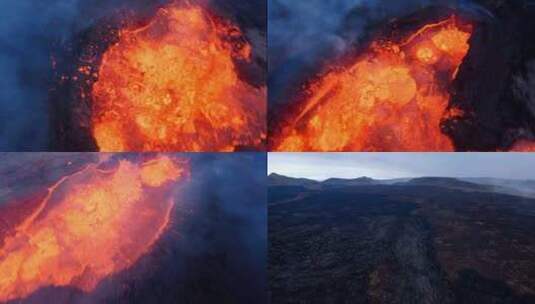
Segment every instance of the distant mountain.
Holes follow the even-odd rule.
[[[472,191],[480,191],[493,192],[531,198],[535,198],[535,181],[531,180],[518,180],[510,179],[488,178],[455,178],[433,177],[423,177],[421,178],[415,178],[403,184],[408,185],[415,185],[438,186],[453,189]]]
[[[340,187],[367,186],[371,185],[424,186],[433,186],[465,191],[473,191],[494,192],[513,195],[535,198],[535,181],[531,180],[515,180],[491,178],[462,178],[440,177],[432,177],[404,178],[381,180],[368,177],[362,177],[350,179],[338,178],[330,178],[324,181],[319,181],[303,178],[295,178],[273,173],[268,176],[268,182],[269,186],[299,186],[314,189]]]
[[[369,185],[378,184],[378,181],[368,177],[359,177],[361,178],[349,179],[335,178],[331,178],[326,180],[321,183],[322,185],[335,186],[348,186],[365,185]]]
[[[320,182],[314,180],[303,178],[295,178],[277,174],[273,173],[268,176],[268,185],[271,186],[311,186],[316,185]]]
[[[489,178],[463,178],[463,180],[470,181],[468,182],[487,184],[502,185],[508,185],[521,187],[525,187],[533,189],[535,189],[535,180],[531,180],[511,179]]]
[[[462,180],[478,184],[493,186],[495,191],[497,192],[528,197],[535,198],[535,180],[518,180],[510,179],[488,178],[463,178]]]
[[[268,176],[268,182],[269,186],[298,186],[315,187],[313,188],[322,187],[341,187],[352,186],[375,185],[390,185],[402,182],[406,182],[410,180],[410,178],[403,178],[383,180],[375,179],[368,177],[362,177],[350,179],[338,178],[330,178],[324,181],[318,181],[310,179],[289,177],[275,173],[273,173]]]
[[[465,190],[482,191],[487,191],[492,190],[491,186],[464,181],[456,178],[442,177],[421,177],[419,178],[414,178],[408,181],[399,184],[407,185],[428,186],[432,186],[443,187],[453,189]]]

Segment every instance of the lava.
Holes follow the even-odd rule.
[[[142,27],[124,29],[119,32],[119,40],[104,53],[98,72],[98,79],[92,86],[92,133],[100,151],[118,152],[123,151],[232,151],[248,148],[258,149],[265,140],[266,87],[256,88],[239,77],[237,62],[247,63],[251,61],[252,47],[245,39],[238,27],[213,16],[204,8],[192,5],[182,6],[175,3],[159,10],[149,24]]]
[[[456,76],[459,68],[469,49],[469,41],[472,31],[471,25],[461,23],[454,15],[445,20],[424,26],[410,35],[396,41],[377,39],[357,58],[350,63],[335,67],[330,67],[328,71],[310,83],[301,95],[304,96],[297,110],[292,112],[290,117],[278,125],[270,140],[270,149],[280,151],[454,151],[452,140],[441,131],[441,123],[444,119],[463,116],[461,109],[449,108],[450,91],[449,87]]]
[[[185,164],[165,156],[160,156],[152,160],[140,163],[121,159],[116,166],[110,169],[101,169],[98,164],[92,164],[73,174],[62,178],[49,188],[48,195],[38,204],[33,213],[15,227],[0,241],[0,302],[24,298],[43,287],[52,286],[62,287],[71,286],[90,293],[105,278],[128,268],[147,253],[167,228],[174,204],[173,185],[187,174]]]
[[[519,140],[511,147],[509,151],[512,152],[535,152],[535,141],[531,140]]]

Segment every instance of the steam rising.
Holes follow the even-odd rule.
[[[308,72],[324,58],[334,58],[343,54],[351,46],[359,43],[364,37],[368,29],[378,22],[383,22],[395,17],[413,12],[428,5],[454,5],[456,1],[452,0],[431,1],[427,0],[409,0],[405,1],[389,0],[316,0],[304,1],[282,0],[269,0],[268,13],[269,22],[268,29],[270,84],[270,104],[280,100],[279,96],[289,87],[295,84],[289,82],[300,74]]]
[[[50,80],[53,74],[51,51],[55,48],[69,48],[73,38],[103,18],[111,16],[121,9],[149,9],[161,0],[154,1],[138,0],[50,0],[46,1],[34,0],[4,0],[0,14],[0,66],[2,74],[0,82],[0,151],[40,151],[49,149],[51,128],[50,121],[51,104],[48,99]]]

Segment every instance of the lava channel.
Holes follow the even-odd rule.
[[[174,202],[173,187],[186,173],[185,163],[163,156],[140,164],[122,159],[113,169],[100,169],[98,164],[91,164],[84,169],[63,178],[49,188],[48,195],[36,206],[35,211],[4,236],[0,236],[0,302],[25,298],[43,287],[74,287],[86,292],[92,292],[103,279],[128,268],[147,253],[164,232],[170,221]]]
[[[119,34],[119,41],[104,52],[98,73],[98,79],[92,86],[92,134],[100,151],[114,152],[127,151],[232,151],[244,149],[260,149],[265,140],[266,87],[253,87],[239,77],[236,62],[251,63],[252,48],[237,26],[213,16],[203,7],[172,4],[159,10],[148,25],[138,28],[122,29]]]
[[[464,115],[460,109],[448,108],[450,96],[449,89],[469,48],[468,42],[472,32],[472,25],[462,24],[454,15],[442,21],[424,26],[399,41],[388,41],[377,39],[355,60],[343,66],[330,67],[329,71],[310,83],[302,94],[303,100],[298,103],[297,111],[291,112],[291,116],[278,125],[270,141],[270,149],[280,151],[450,151],[455,149],[449,137],[442,133],[440,125],[443,119]]]

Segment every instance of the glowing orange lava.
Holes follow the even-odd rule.
[[[171,186],[185,174],[184,164],[163,155],[151,161],[140,164],[122,159],[115,168],[107,170],[98,169],[98,164],[92,164],[72,175],[64,177],[49,189],[48,195],[43,199],[33,213],[11,231],[3,240],[0,250],[0,302],[25,298],[42,287],[51,286],[72,286],[87,292],[91,291],[106,277],[130,267],[149,250],[162,234],[170,221],[170,216],[174,203]]]
[[[535,152],[535,141],[527,140],[520,140],[514,144],[510,150],[512,152]]]
[[[448,88],[469,49],[468,41],[471,35],[471,26],[460,25],[457,19],[453,16],[441,22],[424,26],[401,42],[385,41],[374,41],[368,50],[350,65],[330,71],[312,83],[304,93],[306,97],[299,110],[283,124],[271,140],[271,149],[279,151],[449,151],[454,149],[451,140],[441,132],[440,124],[443,119],[464,114],[458,109],[448,109],[450,95]]]
[[[265,138],[266,89],[253,87],[239,78],[235,62],[247,62],[251,60],[251,47],[237,27],[218,20],[201,7],[173,5],[160,9],[150,23],[142,28],[121,30],[118,43],[109,48],[104,55],[98,75],[98,80],[93,86],[92,93],[93,97],[92,132],[100,151],[235,151],[241,147],[260,148]]]

